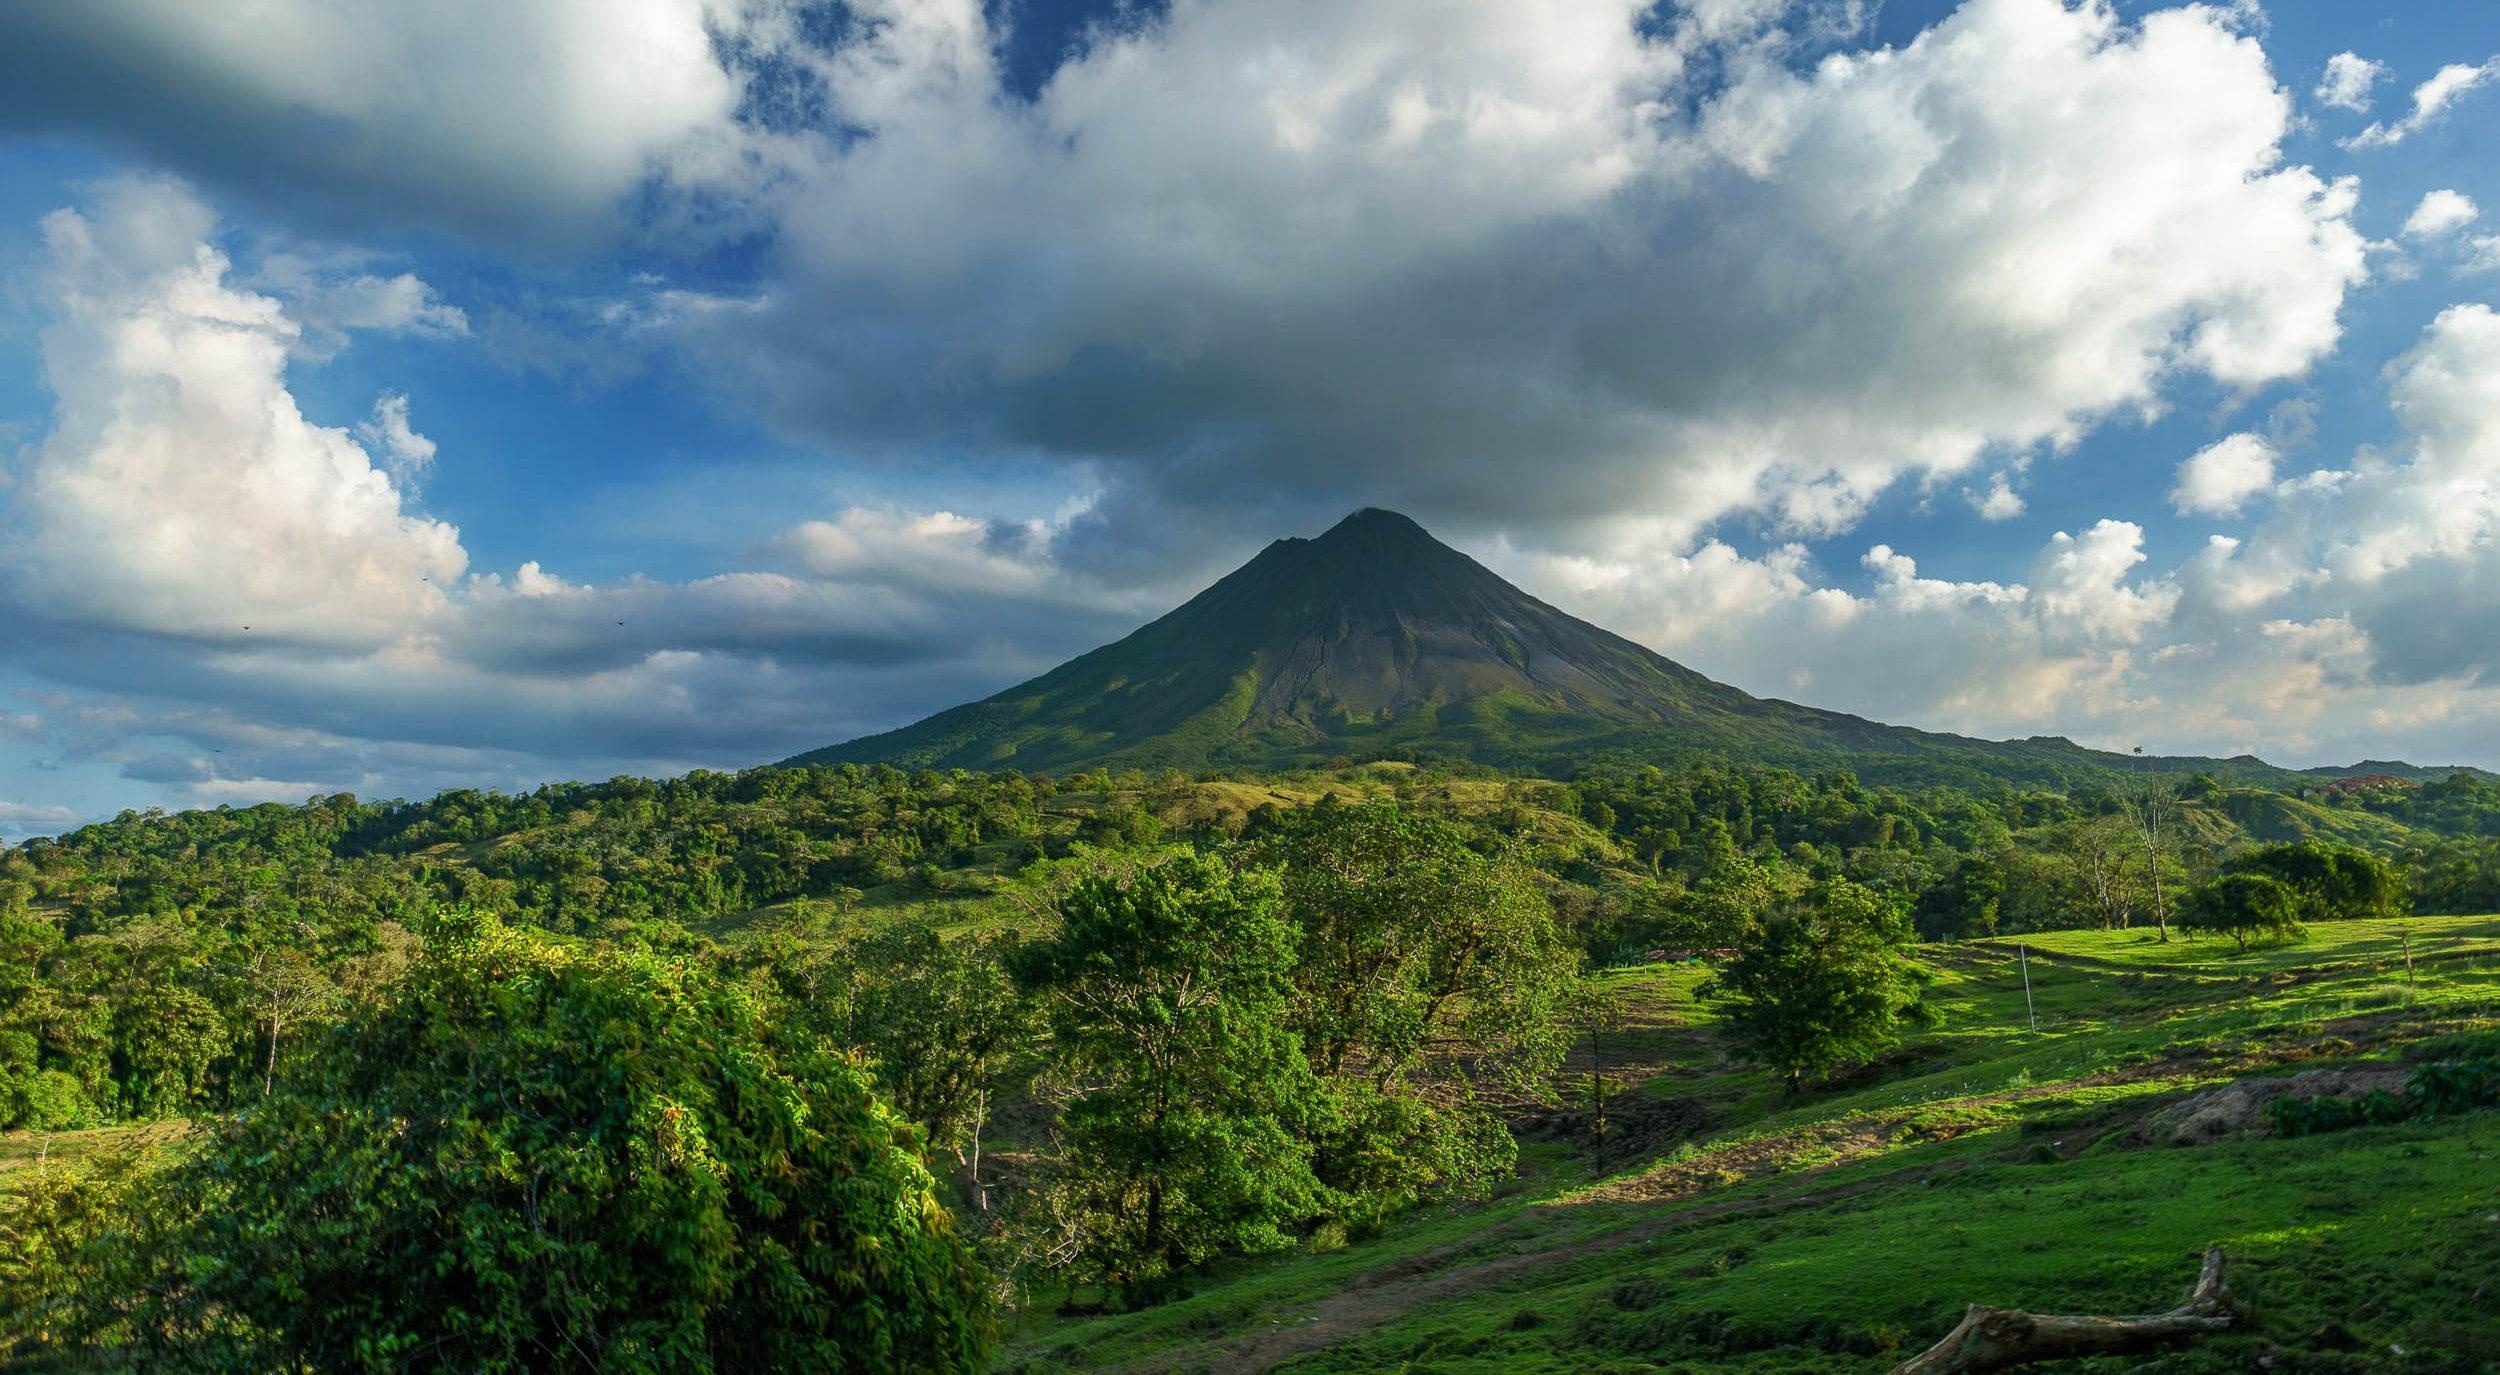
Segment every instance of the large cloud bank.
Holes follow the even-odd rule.
[[[971,0],[859,0],[837,16],[768,0],[408,7],[273,0],[257,17],[157,0],[97,0],[0,16],[0,122],[94,128],[193,179],[128,179],[45,221],[38,290],[55,415],[0,498],[10,654],[63,689],[15,727],[196,799],[750,760],[906,719],[1105,639],[1253,544],[1368,502],[1408,507],[1563,603],[1747,686],[1933,727],[2312,758],[2404,751],[2488,759],[2500,327],[2477,305],[2447,311],[2384,376],[2401,443],[2315,466],[2252,430],[2176,456],[2162,508],[2217,526],[2201,553],[2160,567],[2142,525],[2085,512],[1997,582],[1931,577],[1914,549],[1865,545],[1856,566],[1818,570],[1807,542],[1843,538],[1889,490],[1956,487],[1991,522],[2025,516],[2024,475],[2108,421],[2159,415],[2187,390],[2247,396],[2329,359],[2375,252],[2354,224],[2360,186],[2285,159],[2298,119],[2247,6],[2187,5],[2124,18],[2101,0],[1972,0],[1906,45],[1868,47],[1858,4],[1714,0],[1657,11],[1634,0],[1489,5],[1440,0],[1180,0],[1097,24],[1031,92],[1011,79],[1001,9]],[[466,344],[481,310],[359,258],[246,253],[208,204],[301,199],[335,233],[413,221],[519,263],[610,246],[731,245],[744,271],[570,317],[573,348],[659,357],[789,438],[872,463],[974,453],[1063,471],[1067,505],[1012,522],[881,507],[799,512],[742,567],[690,582],[578,583],[536,563],[484,572],[416,485],[464,459],[423,432],[439,397],[393,388],[338,424],[308,418],[288,376],[382,330]],[[2489,74],[2463,66],[2415,89],[2411,110],[2350,140],[2383,148],[2450,114]],[[2451,191],[2415,206],[2407,241],[2461,243],[2473,203]],[[2383,69],[2344,53],[2311,97],[2357,115]],[[1769,532],[1770,554],[1740,555],[1729,526]]]

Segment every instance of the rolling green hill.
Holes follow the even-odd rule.
[[[1022,1371],[1124,1371],[1684,1372],[1688,1375],[1876,1375],[1944,1334],[1972,1301],[2058,1312],[2150,1313],[2178,1301],[2208,1243],[2224,1247],[2243,1314],[2236,1329],[2175,1354],[2041,1365],[2043,1371],[2481,1372],[2499,1369],[2500,1113],[2486,1110],[2285,1139],[2257,1118],[2188,1128],[2192,1107],[2228,1107],[2226,1090],[2317,1069],[2391,1086],[2422,1060],[2500,1050],[2500,919],[2472,917],[2321,923],[2309,944],[2237,956],[2225,942],[2155,942],[2136,932],[2069,932],[1926,949],[1942,1022],[1851,1082],[1789,1098],[1765,1075],[1721,1059],[1693,964],[1652,965],[1606,975],[1630,1022],[1608,1048],[1616,1145],[1600,1158],[1585,1106],[1531,1131],[1527,1171],[1502,1198],[1417,1215],[1349,1245],[1230,1265],[1176,1304],[1112,1315],[1055,1314],[1040,1304],[1010,1338]]]
[[[1269,772],[1342,760],[1461,761],[1555,778],[1606,762],[1674,763],[1707,757],[1810,768],[1842,766],[1891,782],[1951,782],[1981,777],[2058,786],[2132,761],[2051,737],[1997,743],[1911,729],[1747,694],[1533,598],[1397,513],[1367,508],[1314,539],[1282,539],[1184,605],[1126,637],[1025,683],[902,728],[799,755],[791,764],[852,762],[1056,773],[1097,766]],[[2281,785],[2305,776],[2246,758],[2154,760],[2154,767]],[[2375,764],[2358,771],[2415,774],[2409,766]]]

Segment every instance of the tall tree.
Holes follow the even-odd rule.
[[[1290,1017],[1311,1064],[1338,1098],[1337,1131],[1318,1142],[1321,1177],[1342,1191],[1384,1208],[1444,1189],[1477,1190],[1511,1168],[1516,1147],[1485,1100],[1492,1088],[1541,1092],[1573,1035],[1568,1016],[1580,954],[1564,937],[1533,870],[1514,850],[1493,842],[1481,849],[1454,823],[1384,800],[1312,809],[1257,841],[1250,853],[1279,873],[1287,908],[1301,933]]]
[[[2137,887],[2126,857],[2133,823],[2118,817],[2097,817],[2074,822],[2059,832],[2059,848],[2073,866],[2080,887],[2103,929],[2124,929],[2131,924]]]
[[[2292,886],[2268,874],[2257,872],[2226,873],[2190,891],[2180,911],[2183,929],[2228,935],[2244,953],[2253,940],[2298,941],[2306,935],[2299,923],[2300,897]]]
[[[836,960],[847,982],[835,1013],[837,1035],[870,1057],[879,1088],[923,1133],[931,1149],[950,1151],[968,1167],[975,1206],[986,1209],[986,1194],[980,1174],[981,1135],[996,1095],[1005,1087],[1011,1067],[1036,1030],[1028,1003],[1017,990],[1005,964],[1011,938],[976,935],[946,941],[927,920],[913,917],[847,943]]]
[[[1928,976],[1906,953],[1907,924],[1898,908],[1864,887],[1841,878],[1818,884],[1803,897],[1761,913],[1738,951],[1703,987],[1702,996],[1718,1008],[1726,1037],[1738,1055],[1779,1073],[1792,1094],[1810,1077],[1866,1060],[1895,1043],[1903,1022],[1920,1017],[1919,991]]]
[[[2168,941],[2168,909],[2163,877],[2163,845],[2176,813],[2176,790],[2171,780],[2142,764],[2143,748],[2139,744],[2133,751],[2140,761],[2127,796],[2130,820],[2143,849],[2151,906],[2156,922],[2158,940]]]
[[[1064,1102],[1042,1192],[1059,1245],[1083,1273],[1144,1297],[1180,1268],[1223,1252],[1269,1250],[1289,1243],[1289,1229],[1322,1211],[1326,1192],[1311,1171],[1309,1144],[1325,1101],[1287,1023],[1297,939],[1270,874],[1236,871],[1217,859],[1180,850],[1150,863],[1078,877],[1057,901],[1057,934],[1018,951],[1017,982],[1039,997],[1052,1034],[1052,1070]]]

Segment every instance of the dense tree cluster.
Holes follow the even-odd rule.
[[[1226,808],[1179,775],[1048,779],[842,766],[554,785],[519,796],[460,790],[420,803],[365,803],[348,796],[175,814],[139,813],[0,852],[0,1126],[60,1128],[237,1106],[262,1088],[306,1027],[393,975],[427,913],[456,904],[515,923],[603,940],[682,941],[761,911],[817,913],[815,936],[781,943],[782,978],[828,948],[825,917],[894,901],[993,894],[998,876],[1085,845],[1116,851],[1239,842],[1296,879],[1368,892],[1363,879],[1314,861],[1335,853],[1287,807]],[[2500,909],[2500,788],[2473,774],[2417,785],[2393,779],[2296,795],[2183,779],[2161,847],[2149,854],[2121,774],[2062,792],[1868,787],[1849,775],[1703,764],[1675,771],[1632,767],[1568,783],[1504,783],[1497,802],[1452,807],[1432,800],[1452,779],[1416,771],[1401,776],[1411,828],[1435,810],[1472,852],[1508,847],[1500,871],[1515,902],[1524,884],[1555,911],[1564,935],[1602,963],[1731,943],[1725,876],[1752,874],[1754,904],[1842,878],[1902,904],[1921,937],[1947,939],[2079,925],[2125,927],[2156,918],[2156,892],[2177,896],[2272,841],[2317,872],[2276,873],[2300,892],[2302,921],[2405,909],[2433,913]],[[2368,852],[2364,897],[2332,896],[2334,856]],[[899,947],[854,951],[850,961],[899,968],[917,957]],[[923,1119],[952,1149],[962,1123]],[[1412,949],[1379,967],[1412,970]],[[892,1018],[872,1005],[842,1016]]]
[[[261,1089],[299,1022],[388,977],[412,945],[409,932],[435,910],[455,904],[551,931],[627,940],[802,897],[835,900],[881,884],[911,884],[984,852],[1035,848],[1049,786],[1017,775],[906,775],[893,770],[809,769],[551,786],[521,797],[458,790],[421,804],[364,804],[349,796],[174,814],[138,813],[0,852],[0,1125],[63,1128],[236,1105]]]

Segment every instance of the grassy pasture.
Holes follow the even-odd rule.
[[[2229,942],[2150,939],[2144,932],[2065,932],[1927,949],[1940,1024],[1851,1080],[1789,1098],[1761,1072],[1726,1061],[1691,990],[1706,974],[1698,965],[1647,966],[1608,975],[1629,1028],[1605,1049],[1622,1119],[1653,1111],[1691,1126],[1684,1138],[1598,1171],[1586,1136],[1531,1142],[1523,1175],[1502,1197],[1428,1212],[1340,1249],[1243,1261],[1207,1276],[1187,1298],[1137,1313],[1063,1317],[1036,1303],[1011,1336],[1012,1354],[1030,1369],[1573,1372],[1875,1372],[1940,1336],[1972,1301],[2074,1311],[2131,1312],[2165,1309],[2183,1293],[2205,1244],[2225,1246],[2248,1317],[2240,1330],[2178,1353],[2067,1366],[2074,1371],[2500,1372],[2500,1113],[2486,1112],[2285,1140],[2259,1134],[2191,1147],[2139,1144],[2144,1120],[2187,1095],[2242,1076],[2500,1050],[2500,917],[2320,924],[2306,943],[2237,953]]]

